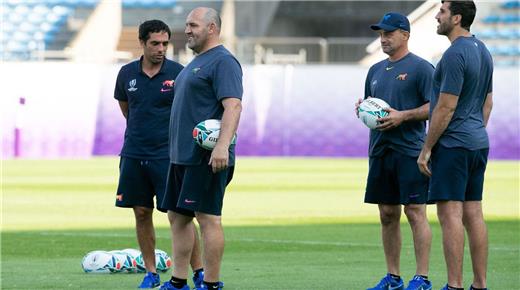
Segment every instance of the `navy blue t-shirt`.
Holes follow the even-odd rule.
[[[117,79],[114,94],[116,100],[128,102],[129,109],[123,147],[121,152],[121,156],[142,159],[168,159],[168,130],[171,108],[174,97],[174,85],[176,77],[184,66],[170,60],[165,59],[159,72],[150,79],[142,70],[141,65],[142,58],[123,66],[120,70]]]
[[[192,135],[193,128],[200,122],[209,119],[221,119],[224,111],[222,100],[229,97],[241,99],[243,94],[241,66],[234,56],[223,46],[219,45],[195,57],[181,72],[177,78],[175,88],[175,98],[173,103],[170,124],[170,163],[185,165],[200,165],[204,156],[211,152],[195,144]],[[229,166],[234,165],[234,145],[230,145]]]
[[[455,111],[448,126],[439,139],[439,143],[448,148],[459,147],[474,150],[489,148],[489,142],[484,123],[483,112],[483,107],[488,93],[492,93],[492,82],[493,64],[491,55],[483,43],[474,37],[458,37],[445,52],[436,68],[434,78],[434,94],[431,101],[430,114],[437,103],[440,93],[446,93],[459,96]]]
[[[432,92],[432,85],[434,68],[429,62],[409,52],[405,57],[397,61],[393,62],[387,59],[373,65],[369,70],[365,84],[365,99],[369,96],[381,99],[385,101],[393,108],[399,111],[414,109],[419,107],[429,102]],[[380,156],[389,148],[409,156],[418,157],[425,139],[425,121],[408,121],[393,129],[386,131],[370,130],[369,157]]]

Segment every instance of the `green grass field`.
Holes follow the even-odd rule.
[[[380,237],[376,206],[362,204],[367,165],[366,159],[327,159],[239,158],[234,181],[226,193],[223,217],[227,241],[221,278],[229,289],[365,289],[386,272]],[[3,160],[2,173],[1,289],[135,289],[143,276],[139,274],[90,275],[82,272],[80,262],[83,255],[91,250],[137,248],[131,210],[114,208],[118,160],[114,158],[97,158],[88,160]],[[492,161],[489,165],[486,178],[484,208],[490,236],[489,285],[490,289],[520,289],[520,236],[519,195],[520,163],[516,161]],[[434,234],[429,275],[437,290],[446,282],[445,266],[442,254],[440,229],[435,216],[435,205],[428,208]],[[408,280],[414,273],[414,261],[409,228],[403,223],[402,275]],[[170,239],[166,217],[158,213],[155,218],[157,229],[157,247],[170,253]],[[464,272],[466,286],[471,282],[471,264],[466,251]],[[165,273],[162,278],[167,279],[170,273]]]

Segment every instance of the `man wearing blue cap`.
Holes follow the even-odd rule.
[[[402,204],[412,230],[416,261],[416,273],[407,286],[406,290],[429,290],[433,288],[427,277],[431,242],[431,231],[426,214],[426,206],[428,187],[428,179],[419,172],[416,162],[425,138],[425,122],[428,118],[429,104],[434,68],[429,62],[408,51],[408,40],[410,36],[410,23],[404,15],[390,12],[384,15],[380,22],[370,27],[379,33],[382,51],[390,57],[377,63],[370,68],[365,83],[365,98],[374,97],[386,101],[390,106],[387,116],[379,119],[382,123],[370,132],[369,157],[369,168],[365,196],[365,203],[378,204],[382,229],[382,237],[387,269],[387,273],[372,290],[405,289],[403,281],[400,276],[400,262],[401,240],[400,221]],[[361,101],[356,102],[356,112]]]

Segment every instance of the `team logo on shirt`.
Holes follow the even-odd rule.
[[[200,67],[192,69],[192,73],[195,74],[199,72],[201,68]]]
[[[135,87],[136,83],[136,79],[132,79],[129,83],[130,88],[128,88],[128,91],[132,92],[137,90],[138,88]]]
[[[162,84],[163,88],[161,88],[161,92],[168,92],[173,90],[174,84],[174,80],[164,80]]]
[[[407,77],[407,73],[403,73],[405,74],[400,74],[396,77],[396,81],[397,80],[405,81]]]

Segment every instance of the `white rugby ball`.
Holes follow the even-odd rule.
[[[156,267],[157,271],[163,272],[167,272],[171,267],[172,265],[172,261],[169,255],[165,252],[159,249],[155,249],[155,253]]]
[[[220,132],[221,125],[221,121],[216,119],[209,119],[201,122],[196,125],[193,130],[192,135],[196,144],[207,150],[212,150],[215,146],[218,140]],[[236,133],[231,143],[232,144],[236,144]]]
[[[135,271],[139,273],[143,273],[147,271],[146,270],[144,262],[141,251],[135,249],[127,248],[129,249],[124,249],[119,252],[121,252],[131,256],[132,259],[135,260]]]
[[[119,260],[112,255],[108,252],[104,251],[93,251],[86,254],[83,258],[81,264],[84,272],[89,273],[113,273],[121,271],[122,266]]]
[[[390,106],[384,100],[377,98],[367,98],[360,103],[358,110],[359,117],[366,126],[371,129],[375,129],[376,126],[380,124],[377,120],[388,115],[388,112],[383,109],[390,108]]]
[[[117,250],[116,250],[108,252],[111,254],[117,259],[118,259],[121,264],[121,272],[136,273],[137,271],[137,263],[135,258],[131,255],[125,252]]]

